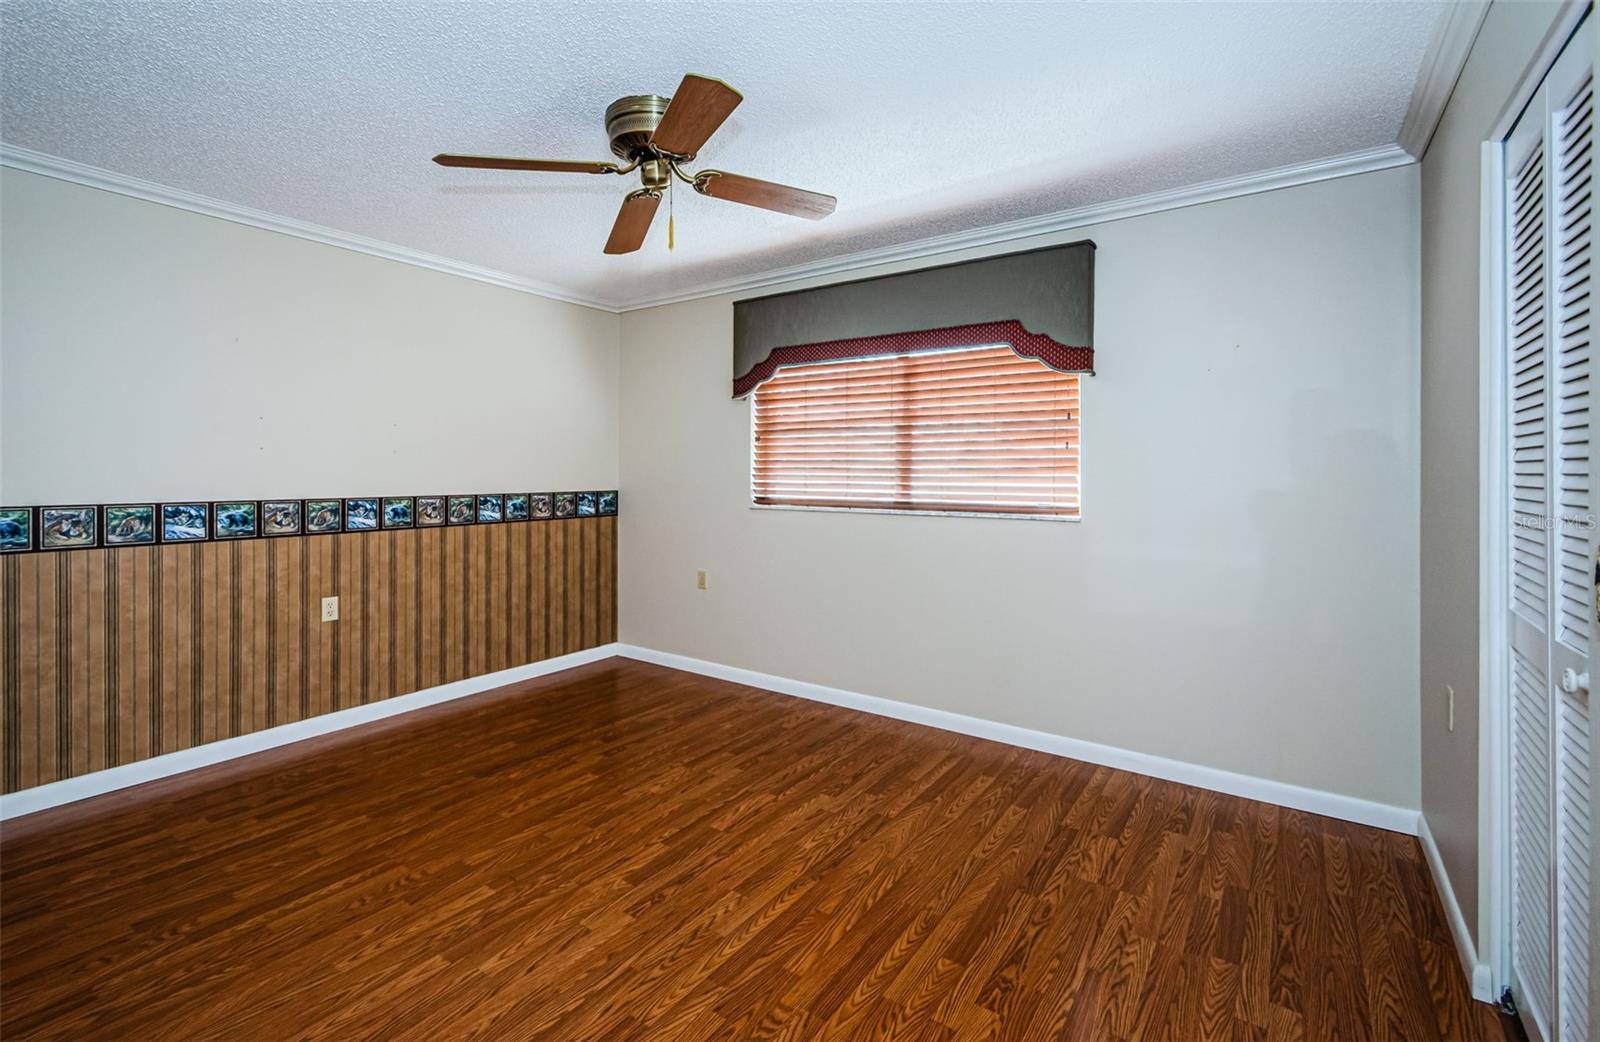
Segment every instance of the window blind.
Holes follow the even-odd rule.
[[[895,356],[862,358],[785,367],[754,392],[752,492],[756,504],[845,508],[1079,516],[1079,375],[1053,370],[1036,359],[1018,357],[1007,344]]]

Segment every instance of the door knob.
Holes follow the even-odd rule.
[[[1563,691],[1574,694],[1580,690],[1588,690],[1590,685],[1590,677],[1587,671],[1580,673],[1571,668],[1566,668],[1562,674],[1561,683]]]

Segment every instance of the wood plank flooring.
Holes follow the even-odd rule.
[[[414,1039],[667,1040],[822,1039],[1349,1040],[1501,1039],[1491,1008],[1473,1003],[1414,838],[616,659],[8,823],[0,831],[0,1036],[21,1039]]]

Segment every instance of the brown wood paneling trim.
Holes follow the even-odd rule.
[[[0,788],[7,792],[21,786],[17,774],[20,758],[19,736],[20,730],[20,620],[18,589],[20,562],[11,558],[0,558],[0,756],[4,757],[0,769]]]
[[[600,518],[598,529],[600,541],[599,554],[600,565],[599,588],[615,590],[616,581],[617,519],[614,515]],[[600,643],[610,643],[617,640],[617,606],[615,597],[599,598],[600,631],[599,638]]]
[[[615,640],[615,516],[555,521],[22,554],[0,558],[0,787],[10,792],[605,643]],[[320,623],[320,600],[340,596],[341,621]]]

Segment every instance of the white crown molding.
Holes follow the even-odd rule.
[[[1490,5],[1486,0],[1459,0],[1449,4],[1434,29],[1417,78],[1399,136],[1399,147],[1420,161],[1426,151],[1466,62]]]
[[[0,822],[10,819],[324,735],[609,658],[617,655],[617,645],[613,643],[368,703],[138,761],[10,793],[0,796]]]
[[[623,312],[836,275],[880,265],[925,258],[1067,231],[1088,226],[1410,164],[1417,160],[1397,145],[1387,145],[1348,154],[1043,215],[846,255],[708,284],[681,293],[624,300],[617,308]]]
[[[584,297],[561,288],[289,218],[282,217],[25,148],[0,142],[0,165],[79,184],[560,301],[617,313],[832,276],[890,263],[925,258],[1062,232],[1083,227],[1415,163],[1413,156],[1396,144],[1347,154],[1003,223],[706,284],[680,293],[618,301]]]
[[[616,306],[547,284],[377,240],[219,200],[49,154],[0,142],[0,165],[225,220],[526,293],[615,313]]]
[[[1411,835],[1417,834],[1420,813],[1416,810],[1186,762],[866,694],[816,684],[622,643],[615,646],[620,656],[778,693],[1137,773],[1148,776]]]

